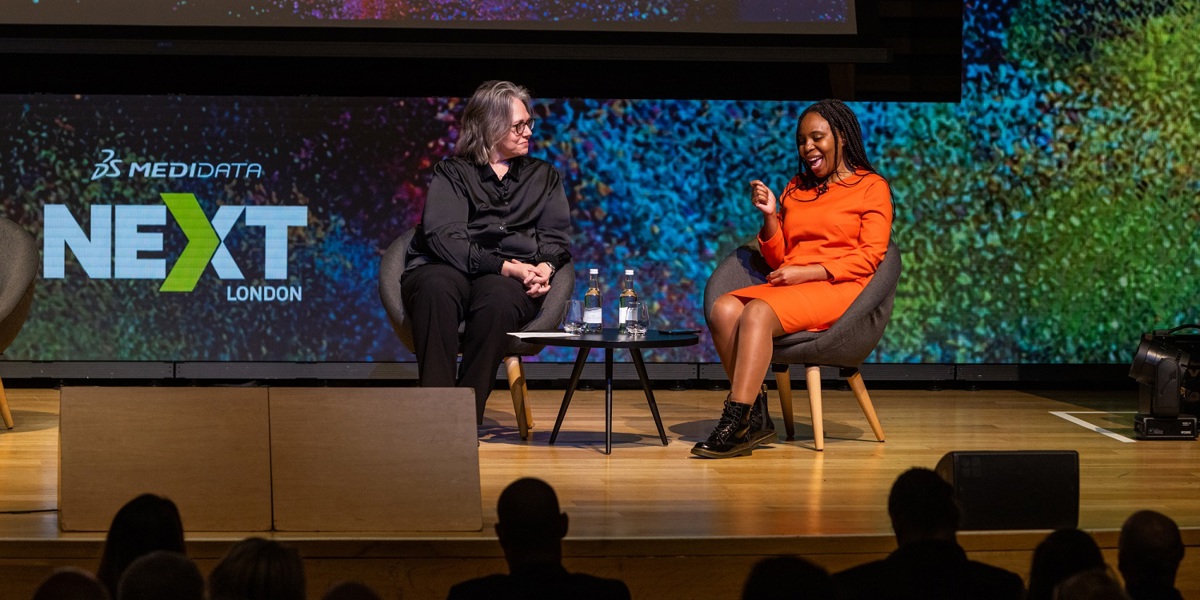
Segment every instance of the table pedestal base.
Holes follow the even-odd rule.
[[[588,355],[591,349],[584,347],[579,350],[565,394],[549,442],[554,444],[574,392],[577,388]],[[668,443],[658,410],[640,349],[630,347],[629,351],[636,369],[663,445]],[[613,348],[604,348],[605,356],[605,409],[606,413],[605,454],[611,454],[612,442],[613,378]]]

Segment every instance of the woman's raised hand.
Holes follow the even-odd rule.
[[[776,197],[770,189],[760,180],[753,180],[750,182],[751,192],[751,199],[754,207],[761,211],[765,216],[772,216],[776,213],[777,205]]]

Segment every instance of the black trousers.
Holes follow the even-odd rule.
[[[402,278],[402,299],[411,322],[419,372],[419,384],[424,387],[471,387],[476,391],[477,423],[482,423],[485,404],[494,387],[497,369],[512,338],[507,335],[532,320],[540,308],[541,298],[529,298],[521,282],[497,273],[471,277],[448,265],[426,264],[407,271]],[[460,323],[465,325],[461,343],[458,331]],[[457,355],[461,353],[462,363],[456,374]]]

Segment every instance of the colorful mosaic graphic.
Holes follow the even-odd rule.
[[[339,26],[518,29],[525,30],[684,31],[762,33],[765,27],[772,32],[830,33],[831,26],[839,33],[854,33],[852,0],[721,0],[702,2],[683,0],[347,0],[146,0],[134,3],[127,0],[75,0],[69,3],[43,0],[11,0],[0,5],[0,23],[59,25],[269,26]]]
[[[1200,173],[1200,114],[1192,109],[1200,84],[1191,49],[1200,32],[1200,2],[1135,2],[971,1],[966,3],[963,95],[958,104],[857,103],[869,154],[892,185],[896,215],[893,236],[904,251],[904,271],[891,325],[873,361],[969,363],[1128,363],[1141,332],[1200,320]],[[411,360],[389,328],[375,289],[379,255],[389,242],[418,221],[431,165],[451,152],[460,99],[408,99],[0,96],[0,212],[45,238],[46,205],[63,205],[82,233],[90,232],[93,205],[111,206],[116,231],[133,220],[118,205],[162,205],[161,193],[194,193],[208,220],[253,206],[305,206],[308,226],[286,228],[288,280],[275,283],[264,275],[271,228],[248,226],[249,212],[229,228],[222,242],[247,279],[221,279],[210,266],[188,294],[159,292],[161,281],[90,277],[67,248],[63,277],[40,281],[32,317],[8,355],[13,360],[222,360],[371,361]],[[703,328],[703,285],[718,260],[755,233],[756,221],[746,193],[748,180],[760,177],[778,191],[797,166],[792,131],[804,103],[682,100],[541,99],[535,154],[555,163],[565,176],[575,224],[574,251],[577,267],[600,267],[612,308],[621,269],[636,268],[639,291],[662,326]],[[153,177],[152,164],[260,164],[256,176]],[[170,215],[160,224],[139,229],[163,234],[163,249],[141,253],[173,265],[187,241]],[[239,290],[283,285],[302,288],[300,301],[238,300]],[[656,353],[655,360],[716,362],[708,340],[696,347]],[[108,149],[123,169],[139,164],[138,176],[98,177]],[[571,350],[544,352],[541,360],[570,360]]]

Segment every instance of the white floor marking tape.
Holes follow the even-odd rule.
[[[1124,443],[1136,443],[1136,440],[1121,435],[1087,422],[1074,416],[1076,414],[1136,414],[1136,411],[1074,411],[1070,412],[1062,411],[1051,411],[1050,413],[1063,419],[1078,425],[1084,428],[1106,436]]]

